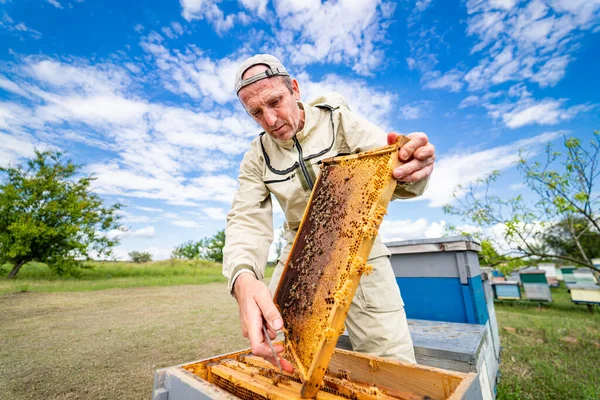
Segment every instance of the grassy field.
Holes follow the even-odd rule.
[[[498,390],[498,399],[600,399],[600,310],[597,306],[595,314],[590,314],[585,306],[573,304],[565,287],[552,289],[553,303],[541,305],[527,301],[495,303],[495,307],[501,338],[501,374]]]
[[[24,265],[15,279],[9,280],[5,278],[11,269],[8,265],[0,266],[0,294],[31,291],[36,292],[67,292],[100,290],[104,289],[157,286],[166,286],[190,284],[203,284],[215,282],[225,282],[226,280],[221,273],[222,264],[206,261],[167,260],[156,262],[139,264],[124,262],[92,262],[86,263],[84,268],[79,271],[78,276],[68,277],[62,277],[55,274],[44,264],[33,262]],[[273,270],[269,268],[267,272],[267,277]]]
[[[0,281],[0,321],[0,391],[2,398],[19,399],[45,398],[60,399],[128,399],[149,398],[155,369],[247,347],[247,342],[240,334],[236,303],[228,294],[218,265],[211,264],[195,267],[181,263],[162,262],[149,264],[102,263],[82,272],[81,279],[61,279],[49,273],[43,265],[27,265],[15,282]],[[553,289],[554,303],[541,305],[526,302],[496,303],[496,310],[503,349],[498,399],[600,399],[600,309],[592,316],[585,307],[571,304],[566,288]],[[192,285],[180,285],[185,282],[204,283],[212,279],[218,282]],[[21,292],[18,285],[28,285],[27,292]]]
[[[88,292],[33,293],[11,293],[0,297],[0,398],[17,400],[34,399],[147,399],[152,395],[153,370],[246,347],[246,340],[241,336],[235,300],[228,294],[224,282],[212,284],[99,290]]]

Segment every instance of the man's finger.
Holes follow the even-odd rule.
[[[268,328],[274,331],[279,331],[283,326],[283,321],[280,314],[271,297],[270,292],[267,290],[256,294],[255,299],[261,311],[264,318],[267,322]]]
[[[410,182],[415,182],[425,178],[425,177],[430,176],[432,172],[434,167],[433,164],[431,164],[407,176],[403,179],[403,181]]]
[[[428,142],[428,138],[426,134],[421,132],[415,132],[407,135],[406,137],[410,139],[409,142],[402,146],[402,147],[399,151],[399,156],[402,161],[407,160],[412,157],[415,151],[420,147],[425,146]]]
[[[431,158],[424,161],[414,159],[394,169],[393,173],[393,177],[404,182],[409,182],[414,181],[419,179],[414,179],[414,173],[432,165],[434,160]]]
[[[277,331],[272,330],[267,324],[267,330],[269,338],[272,340],[276,339],[277,335]]]
[[[294,372],[294,368],[292,364],[286,360],[284,358],[280,357],[280,363],[283,370],[291,374]]]
[[[264,323],[262,315],[259,307],[254,301],[250,308],[246,310],[246,315],[244,319],[249,341],[253,352],[258,349],[265,340],[262,327]]]
[[[414,153],[414,158],[421,160],[424,160],[435,157],[435,148],[431,143],[427,143],[427,144],[421,147],[417,148],[417,149]]]
[[[392,144],[396,143],[397,138],[399,135],[393,132],[389,132],[387,135],[387,141],[388,145],[392,145]]]

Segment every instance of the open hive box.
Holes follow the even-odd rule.
[[[344,330],[344,322],[362,274],[370,272],[371,268],[366,262],[397,183],[391,172],[400,163],[397,154],[399,148],[409,140],[401,135],[396,144],[357,154],[323,160],[320,174],[312,193],[276,292],[273,298],[283,317],[285,338],[286,356],[293,363],[303,381],[302,394],[304,398],[312,398],[318,390],[339,336]]]
[[[322,386],[315,395],[315,399],[403,399],[407,400],[426,399],[482,399],[475,373],[461,373],[374,357],[345,350],[336,349],[331,358]],[[300,399],[301,379],[297,372],[293,375],[282,373],[275,367],[261,358],[254,356],[248,350],[227,354],[188,364],[156,371],[153,396],[153,400],[214,399],[267,399],[271,400]]]

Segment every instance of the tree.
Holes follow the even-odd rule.
[[[176,246],[172,252],[172,258],[193,260],[200,259],[213,261],[222,263],[223,259],[223,248],[225,244],[225,234],[224,230],[219,230],[215,235],[210,238],[206,237],[197,241],[190,240],[185,242],[180,245]]]
[[[464,198],[458,200],[457,205],[445,205],[444,210],[449,214],[461,216],[484,230],[500,226],[502,232],[501,239],[510,247],[505,255],[514,260],[528,260],[532,262],[556,260],[588,267],[600,273],[600,269],[594,266],[591,260],[595,254],[586,243],[596,243],[600,237],[599,197],[595,185],[599,174],[600,132],[595,131],[587,146],[578,139],[564,137],[564,152],[554,151],[551,144],[547,144],[544,162],[529,162],[521,150],[518,165],[518,169],[535,198],[533,202],[525,200],[521,195],[507,199],[494,195],[492,188],[500,175],[498,171],[469,185]],[[490,241],[500,248],[497,238],[489,237]],[[454,194],[456,199],[458,191],[463,191],[463,187],[458,187]]]
[[[553,250],[557,254],[577,258],[580,253],[577,242],[572,237],[579,237],[579,244],[589,259],[600,258],[600,235],[594,232],[593,228],[589,222],[583,218],[576,218],[572,220],[564,219],[555,223],[547,230],[543,236],[544,243],[548,248]]]
[[[172,258],[179,259],[196,260],[201,258],[202,252],[204,245],[202,240],[196,242],[192,240],[189,240],[175,247],[172,253]]]
[[[129,257],[131,258],[134,263],[140,263],[151,262],[152,260],[152,255],[148,252],[143,252],[133,251],[128,253]]]
[[[225,244],[225,230],[219,230],[211,239],[205,238],[203,241],[204,246],[204,250],[202,258],[205,259],[210,260],[221,263],[223,262],[223,248]]]
[[[90,258],[90,253],[100,257],[110,255],[112,247],[119,243],[117,238],[109,238],[105,233],[114,229],[122,229],[116,211],[121,207],[120,203],[104,208],[102,199],[89,189],[94,178],[90,176],[76,177],[81,166],[64,159],[60,152],[44,151],[35,150],[35,157],[28,161],[26,166],[0,167],[0,173],[5,176],[0,185],[0,265],[8,262],[14,266],[7,277],[14,278],[24,264],[34,260],[45,263],[58,274],[72,273],[82,265],[82,261]]]

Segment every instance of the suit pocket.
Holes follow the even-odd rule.
[[[395,311],[401,309],[404,305],[389,259],[386,255],[381,257],[377,257],[368,261],[373,267],[372,273],[368,275],[363,275],[356,294],[360,296],[365,309],[375,312],[386,312]]]

